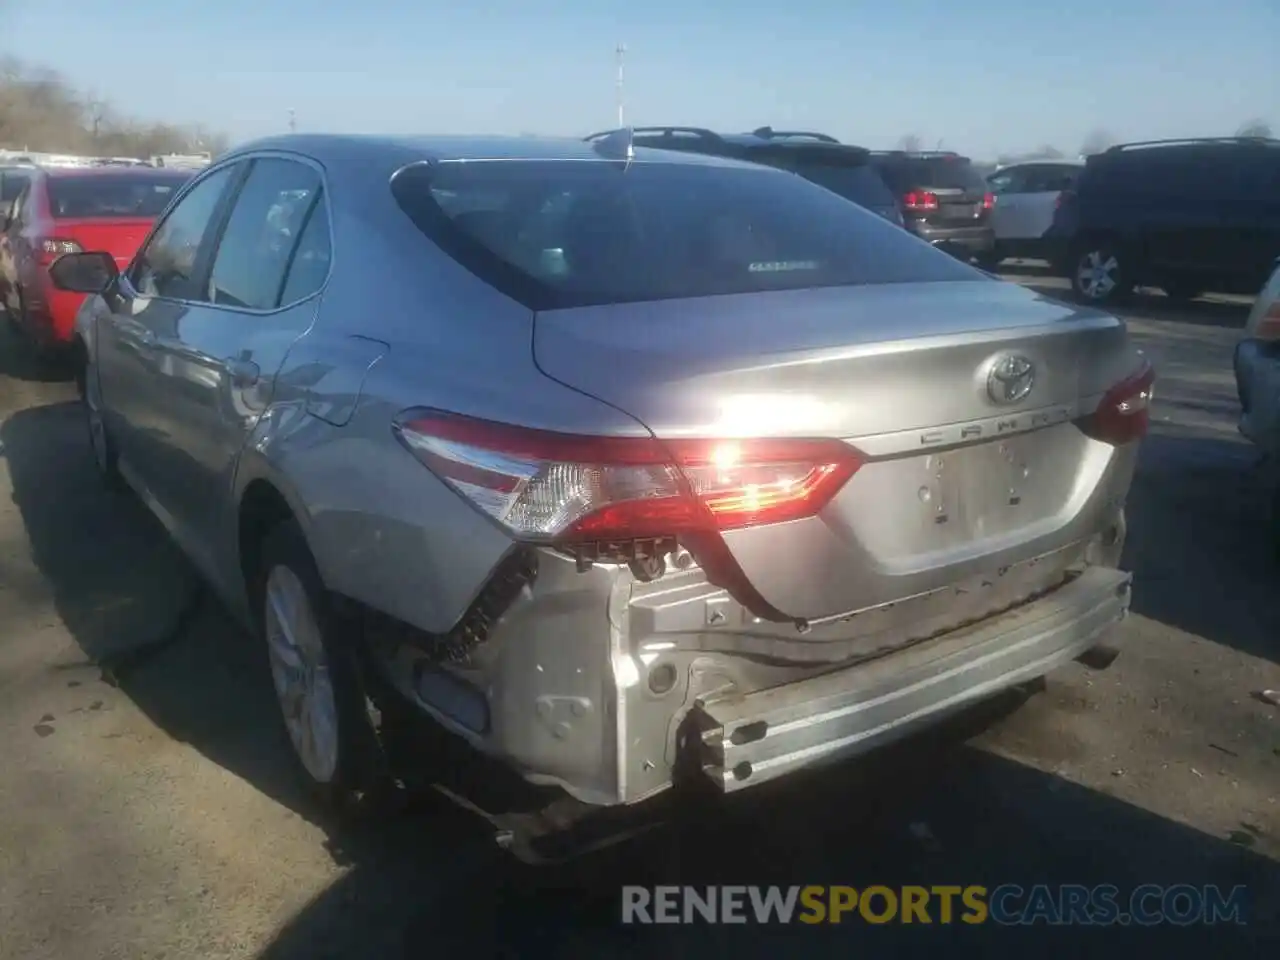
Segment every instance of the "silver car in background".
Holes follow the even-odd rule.
[[[1234,355],[1234,369],[1241,412],[1239,431],[1258,447],[1260,451],[1273,465],[1280,464],[1280,259],[1276,260],[1275,269],[1254,303]],[[1272,536],[1278,554],[1280,554],[1280,483],[1277,483],[1273,499],[1271,517]]]
[[[518,775],[592,809],[635,805],[689,779],[725,793],[859,753],[1078,657],[1109,663],[1108,629],[1127,614],[1131,575],[1118,569],[1127,500],[1154,376],[1118,319],[994,280],[836,195],[787,172],[718,158],[633,148],[625,131],[594,143],[526,139],[388,139],[300,135],[252,143],[221,157],[178,197],[126,271],[93,252],[63,257],[52,271],[65,288],[95,293],[81,313],[84,405],[98,468],[137,491],[233,610],[264,639],[287,730],[308,781],[334,797],[362,789],[381,735],[364,702],[377,689]]]

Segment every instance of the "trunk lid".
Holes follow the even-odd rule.
[[[122,266],[130,261],[147,235],[154,218],[130,218],[61,218],[55,221],[55,228],[59,237],[76,241],[84,251],[107,252]]]
[[[779,437],[844,439],[863,453],[866,462],[817,517],[727,532],[724,542],[758,595],[787,617],[818,622],[917,595],[1060,549],[1095,532],[1118,484],[1127,490],[1127,475],[1113,481],[1118,449],[1088,438],[1073,421],[1096,408],[1104,391],[1133,371],[1135,358],[1122,323],[1108,315],[1048,300],[1011,283],[980,281],[831,288],[551,311],[535,317],[535,359],[546,374],[638,417],[660,438]],[[1004,391],[1028,363],[1033,371],[1025,397]],[[992,380],[993,366],[1011,357],[1015,363]]]

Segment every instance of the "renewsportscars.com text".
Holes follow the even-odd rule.
[[[1239,886],[1227,890],[1214,886],[1144,884],[1126,892],[1113,885],[1005,885],[990,888],[978,885],[891,886],[722,886],[718,887],[626,886],[622,888],[621,920],[625,924],[755,923],[760,924],[829,924],[845,922],[918,924],[1081,925],[1181,926],[1246,923],[1247,888]]]

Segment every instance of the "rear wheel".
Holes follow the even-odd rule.
[[[380,747],[363,687],[356,643],[344,629],[344,622],[336,613],[298,523],[289,519],[266,536],[255,593],[270,672],[284,728],[301,778],[311,793],[332,813],[348,813],[365,794],[386,786]]]
[[[999,247],[995,247],[992,249],[978,254],[975,258],[975,262],[980,268],[989,272],[995,272],[1006,257]]]
[[[1280,484],[1278,484],[1273,491],[1271,507],[1270,532],[1273,551],[1276,560],[1280,562]]]
[[[1075,257],[1071,279],[1073,290],[1080,298],[1093,303],[1108,303],[1117,301],[1128,295],[1133,290],[1133,283],[1128,274],[1120,254],[1116,248],[1107,244],[1097,244],[1084,246]]]

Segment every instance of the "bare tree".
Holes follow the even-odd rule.
[[[1271,126],[1263,120],[1255,118],[1242,125],[1238,130],[1236,136],[1243,137],[1270,138],[1272,134]]]
[[[1032,160],[1054,160],[1061,159],[1064,155],[1062,152],[1052,145],[1045,144],[1025,155],[1025,159]]]
[[[1085,138],[1079,151],[1082,155],[1087,156],[1102,153],[1116,142],[1114,137],[1107,131],[1101,128],[1095,128]]]
[[[919,152],[922,148],[922,140],[917,134],[907,134],[902,136],[898,142],[898,149],[908,152]]]
[[[116,115],[109,105],[91,96],[81,96],[56,72],[26,65],[13,57],[1,57],[0,62],[0,146],[38,152],[90,153],[123,156],[145,157],[156,154],[190,152],[196,142],[205,143],[204,149],[212,153],[225,148],[225,137],[199,128],[160,123],[144,124]]]

